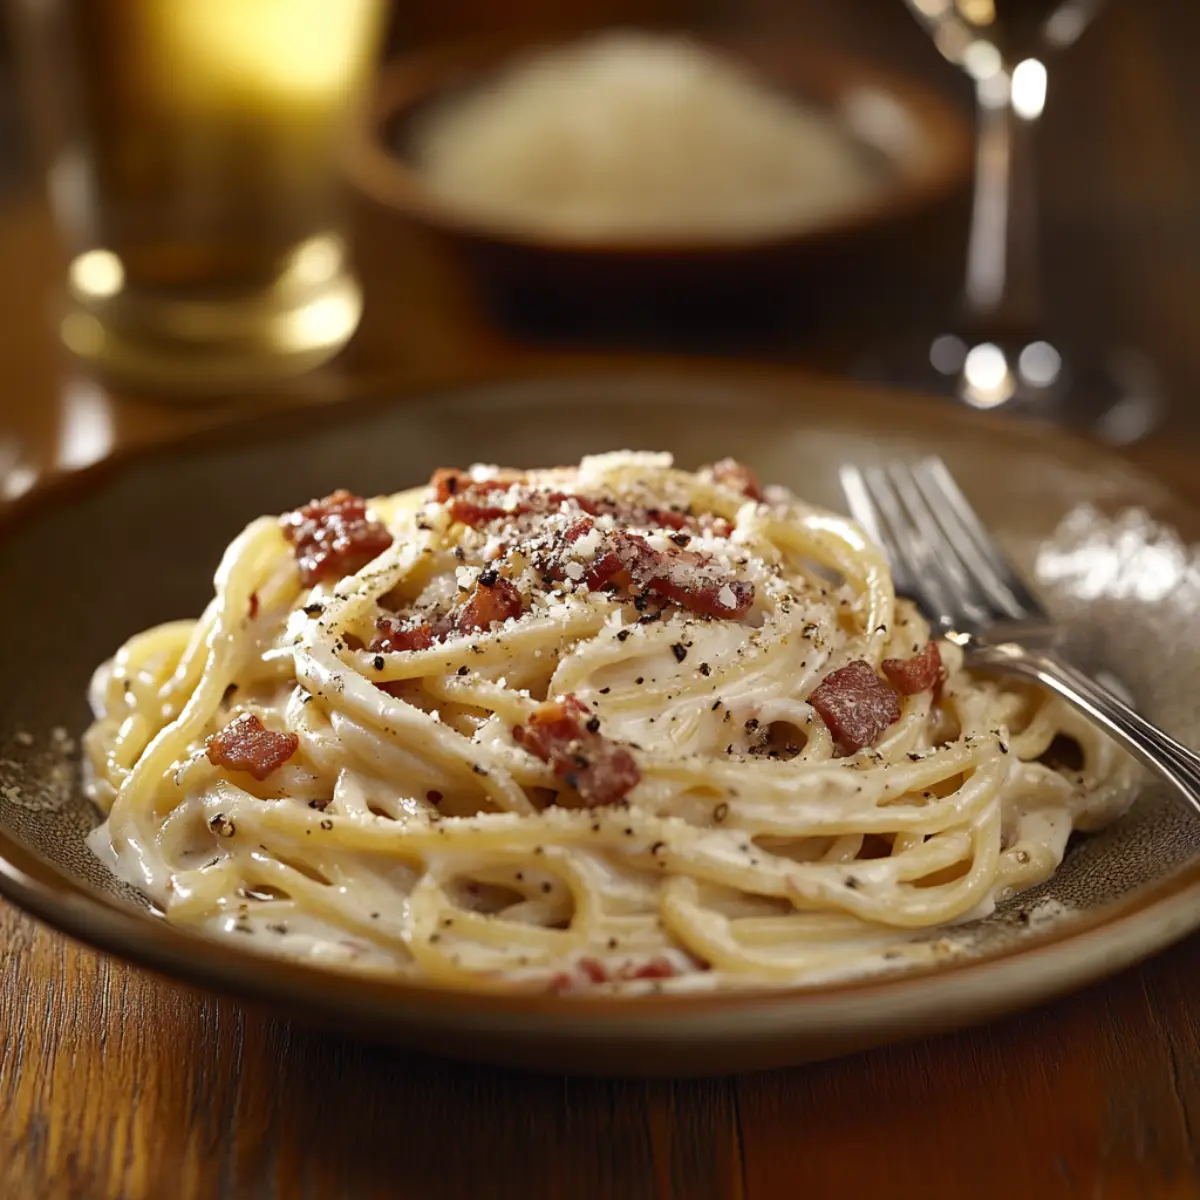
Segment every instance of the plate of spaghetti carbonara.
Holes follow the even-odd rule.
[[[367,498],[342,489],[252,521],[226,549],[204,612],[138,632],[95,672],[90,698],[95,717],[83,740],[90,797],[105,817],[88,842],[98,857],[177,925],[242,948],[425,985],[472,991],[628,995],[806,987],[937,961],[951,935],[1054,875],[1073,831],[1098,829],[1126,810],[1137,788],[1130,762],[1078,714],[1028,686],[974,676],[892,584],[886,561],[857,526],[726,459],[686,470],[664,452],[597,453],[560,469],[460,464],[411,489]]]

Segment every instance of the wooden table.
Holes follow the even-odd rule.
[[[191,992],[80,947],[0,904],[0,1197],[557,1197],[790,1198],[795,1196],[1152,1197],[1200,1195],[1200,1009],[1200,937],[1072,998],[978,1030],[769,1076],[679,1084],[566,1081],[456,1066],[309,1033],[222,999]],[[1200,29],[1195,0],[1116,5],[1057,71],[1044,144],[1049,292],[1073,323],[1135,340],[1161,364],[1176,406],[1166,430],[1130,455],[1200,501],[1200,349],[1192,288],[1200,275],[1200,79],[1190,61]],[[432,246],[364,210],[369,316],[355,345],[338,363],[291,390],[291,402],[325,402],[377,388],[407,389],[473,372],[519,370],[571,349],[489,324],[465,279]],[[114,398],[62,372],[44,318],[58,272],[49,222],[36,198],[17,191],[0,211],[0,356],[5,384],[4,423],[21,437],[28,463],[42,467],[169,435],[227,414],[178,412]],[[764,344],[743,343],[728,350],[833,368],[902,318],[917,319],[949,301],[959,255],[960,206],[926,225],[909,266],[862,287],[851,277],[828,315]],[[831,39],[858,43],[955,88],[895,4],[856,26],[844,6],[801,5]],[[780,6],[755,0],[748,15]]]

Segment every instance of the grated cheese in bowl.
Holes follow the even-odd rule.
[[[836,118],[775,89],[727,58],[681,37],[613,32],[513,62],[486,85],[449,97],[424,115],[413,131],[414,162],[431,190],[460,213],[523,232],[586,241],[648,241],[743,240],[802,229],[870,199],[883,185],[882,172]]]

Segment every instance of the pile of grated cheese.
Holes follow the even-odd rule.
[[[771,87],[734,62],[680,37],[612,32],[513,62],[487,85],[448,98],[419,121],[413,136],[414,161],[432,190],[461,213],[524,232],[595,241],[626,240],[750,239],[774,232],[803,229],[872,197],[882,183],[882,173],[834,116],[806,106]]]

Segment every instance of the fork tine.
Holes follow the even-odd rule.
[[[845,464],[839,470],[839,480],[852,516],[864,530],[877,547],[884,551],[888,559],[896,589],[903,591],[911,591],[912,583],[908,577],[907,564],[898,560],[883,524],[882,516],[872,496],[863,473],[858,467],[852,464]]]
[[[921,492],[939,528],[992,604],[1008,617],[1019,619],[1043,616],[1042,607],[1027,589],[962,492],[941,458],[931,457],[916,465],[912,473],[917,487]]]
[[[863,473],[865,488],[880,517],[881,542],[893,567],[893,576],[898,592],[915,600],[925,613],[944,629],[954,625],[955,602],[952,589],[948,587],[941,567],[932,554],[930,546],[910,517],[886,472],[878,468],[871,468]]]
[[[976,582],[968,564],[964,563],[955,546],[944,536],[935,514],[918,485],[911,468],[905,463],[897,462],[890,465],[888,475],[931,559],[940,570],[950,595],[951,614],[959,624],[980,625],[990,620],[988,599]]]

